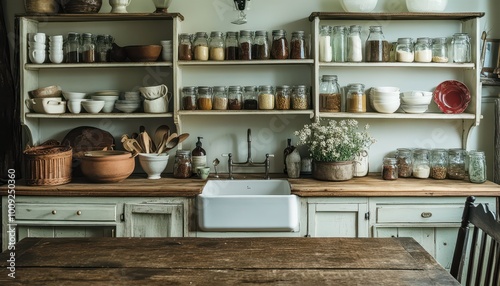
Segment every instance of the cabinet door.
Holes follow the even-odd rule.
[[[143,204],[125,204],[124,209],[125,213],[124,217],[125,221],[125,236],[130,237],[182,237],[184,228],[183,209],[183,204],[151,204],[145,203]]]
[[[315,237],[368,237],[369,222],[366,216],[368,209],[366,204],[328,204],[314,203],[308,205],[308,235]]]
[[[115,237],[115,227],[111,226],[53,226],[31,225],[17,225],[17,241],[21,240],[27,237],[46,237],[50,238],[61,237]]]

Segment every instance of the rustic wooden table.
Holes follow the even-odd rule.
[[[246,284],[297,285],[460,285],[453,277],[443,268],[412,238],[191,238],[27,238],[16,244],[15,257],[15,279],[9,277],[8,261],[10,257],[10,250],[0,254],[0,285],[109,285],[237,285]]]

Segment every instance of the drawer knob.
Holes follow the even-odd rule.
[[[54,215],[58,212],[56,210],[52,210],[51,214],[52,213]]]
[[[78,216],[82,214],[82,213],[79,209],[76,213]]]
[[[430,212],[423,212],[421,215],[422,218],[428,218],[432,217],[432,213]]]

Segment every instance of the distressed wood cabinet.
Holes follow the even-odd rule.
[[[126,237],[180,237],[184,236],[184,207],[182,203],[135,203],[131,204],[127,203],[124,206],[124,213],[125,227],[124,232]]]

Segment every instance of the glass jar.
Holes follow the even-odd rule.
[[[308,54],[306,48],[307,47],[305,41],[304,35],[304,31],[294,31],[296,32],[292,32],[292,34],[290,44],[290,59],[306,59]]]
[[[414,49],[413,45],[412,40],[411,38],[398,38],[398,43],[396,49],[396,61],[399,62],[413,62],[414,60]]]
[[[307,86],[303,85],[298,85],[294,87],[292,91],[292,103],[291,105],[292,109],[297,110],[304,110],[309,108],[309,90]]]
[[[486,182],[487,177],[486,170],[486,161],[485,157],[484,152],[478,151],[471,151],[468,156],[469,166],[469,179],[471,183],[482,183]]]
[[[430,38],[426,37],[421,37],[423,38],[417,38],[417,40],[414,48],[415,58],[414,57],[415,62],[417,62],[428,63],[432,61],[432,54],[431,43],[432,45]]]
[[[449,150],[448,151],[448,172],[447,174],[449,179],[451,179],[462,180],[466,178],[466,174],[465,161],[467,153],[466,150],[462,149],[451,149]]]
[[[286,34],[285,30],[273,30],[272,33],[272,37],[273,39],[271,47],[271,58],[274,59],[288,59],[289,57],[289,47],[288,42],[286,38]]]
[[[364,91],[364,85],[359,83],[355,83],[351,84],[347,84],[347,100],[348,106],[347,108],[348,112],[357,113],[358,113],[366,112],[366,95]]]
[[[82,36],[82,53],[81,62],[86,63],[91,63],[95,62],[95,45],[92,38],[92,34],[90,33],[83,33]]]
[[[108,48],[108,39],[107,35],[98,35],[96,39],[95,62],[109,62],[110,60],[110,52]]]
[[[225,46],[225,60],[237,60],[239,59],[239,55],[238,50],[239,50],[238,39],[238,32],[228,32],[226,33]]]
[[[212,107],[213,110],[227,110],[228,104],[228,99],[227,90],[225,86],[214,86],[212,89],[213,93],[213,97],[212,102],[213,106]]]
[[[80,34],[75,32],[69,32],[68,35],[67,40],[65,44],[65,62],[68,63],[77,63],[81,62],[81,51],[80,38]]]
[[[239,45],[239,59],[242,60],[252,60],[252,43],[253,45],[252,36],[252,32],[248,30],[241,30],[240,32]]]
[[[383,180],[394,180],[398,179],[398,169],[397,160],[394,158],[387,157],[383,159],[382,176]]]
[[[199,86],[197,89],[197,109],[200,110],[212,110],[212,88],[207,86]]]
[[[260,110],[270,110],[274,109],[274,104],[275,102],[273,90],[272,86],[266,85],[259,86],[258,102],[258,106]]]
[[[256,31],[254,41],[252,47],[252,59],[257,60],[266,60],[270,58],[269,46],[268,37],[268,32],[266,31]]]
[[[210,60],[219,61],[223,61],[225,58],[225,48],[223,36],[223,33],[218,31],[213,31],[210,36],[209,45],[209,58]]]
[[[242,107],[246,110],[257,110],[258,108],[258,104],[257,87],[255,86],[245,86],[244,89],[243,97],[244,103],[244,107]]]
[[[321,79],[319,90],[319,111],[324,112],[340,112],[342,105],[342,96],[340,90],[339,84],[337,82],[337,75],[323,75]]]
[[[177,150],[176,153],[173,169],[173,176],[176,178],[187,178],[191,177],[192,173],[192,163],[191,152],[188,150]]]
[[[346,27],[342,26],[334,26],[333,29],[333,35],[332,40],[333,44],[333,62],[345,62],[346,60],[347,51],[347,46]]]
[[[469,37],[467,33],[457,33],[453,35],[452,44],[451,42],[452,47],[453,61],[455,63],[467,63],[471,61],[471,48],[470,41]]]
[[[357,25],[352,25],[351,27],[350,25],[349,33],[347,37],[347,61],[350,62],[362,62],[363,58],[362,57],[362,42],[360,33],[361,31],[361,26]]]
[[[430,174],[430,168],[429,151],[425,149],[416,149],[413,153],[413,177],[418,178],[423,178],[421,179],[429,178]]]
[[[434,179],[439,179],[437,180],[445,179],[447,175],[448,161],[448,154],[447,150],[443,149],[434,149],[431,151],[430,160],[430,164],[431,168],[430,177]]]
[[[178,60],[192,60],[193,53],[192,48],[191,35],[190,35],[186,33],[179,34],[178,58]]]
[[[397,151],[396,156],[398,168],[398,177],[407,178],[411,177],[412,175],[413,160],[412,155],[412,151],[411,149],[403,148],[398,148]]]
[[[441,63],[446,63],[449,61],[448,57],[448,53],[447,38],[443,37],[439,37],[441,38],[434,38],[432,42],[432,62]]]
[[[331,39],[332,31],[332,27],[330,26],[322,26],[320,30],[319,43],[319,61],[324,62],[330,62],[333,60],[333,56],[332,37]]]
[[[189,87],[183,87],[182,92],[182,96],[183,110],[196,110],[196,87],[192,86],[187,86]]]
[[[290,87],[287,85],[283,85],[281,86],[276,86],[276,93],[275,98],[276,102],[275,103],[276,109],[281,110],[288,110],[291,108],[290,97]]]
[[[194,56],[194,60],[205,61],[207,61],[209,58],[208,37],[207,33],[203,32],[197,32],[193,41]]]
[[[228,109],[231,110],[241,110],[243,105],[242,102],[242,90],[240,86],[229,86],[228,91]]]
[[[369,26],[369,35],[366,41],[365,46],[365,58],[366,62],[388,62],[390,59],[390,44],[386,41],[382,31],[382,26]]]

